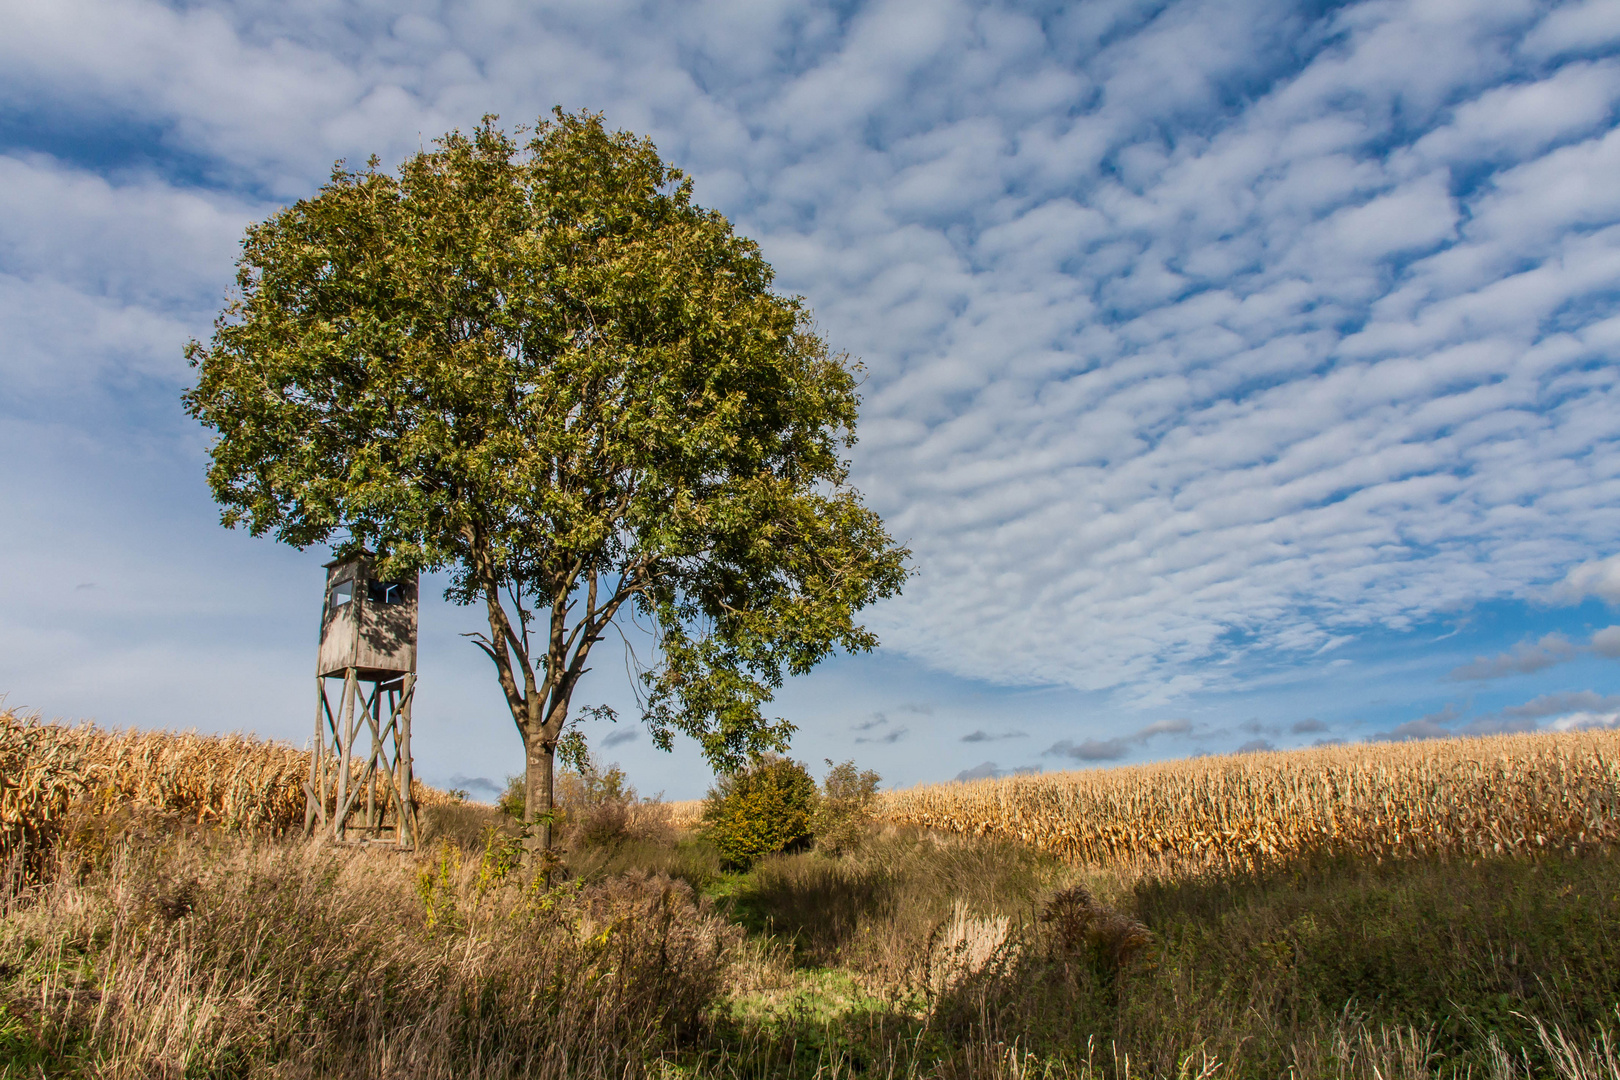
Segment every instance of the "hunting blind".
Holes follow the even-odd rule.
[[[373,574],[373,556],[363,553],[326,564],[327,579],[318,656],[316,734],[307,791],[306,834],[320,830],[338,841],[390,841],[401,847],[414,846],[416,815],[411,789],[410,717],[415,684],[418,599],[417,580],[382,581]],[[343,679],[336,710],[328,693],[328,679]],[[369,735],[369,750],[358,746],[362,731]]]

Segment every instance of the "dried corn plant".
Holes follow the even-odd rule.
[[[231,828],[260,828],[279,833],[302,825],[305,808],[304,784],[309,770],[309,754],[291,746],[238,735],[203,735],[192,733],[109,731],[90,724],[71,726],[45,723],[11,710],[0,710],[0,867],[17,858],[39,858],[63,824],[70,807],[81,806],[95,813],[120,805],[171,814],[199,823],[212,823]]]
[[[62,827],[69,806],[89,790],[92,774],[77,745],[57,737],[63,729],[18,716],[11,710],[0,710],[0,870],[10,869],[15,859],[27,860],[21,868],[25,876],[36,872],[38,858],[47,846],[51,837]]]
[[[1102,864],[1146,860],[1220,869],[1249,869],[1305,853],[1343,853],[1362,857],[1467,856],[1608,845],[1620,840],[1620,732],[1599,731],[1516,735],[1397,744],[1342,746],[926,786],[885,794],[881,814],[892,822],[1023,841],[1077,863]]]
[[[674,828],[683,830],[692,828],[701,823],[704,801],[700,799],[669,802],[662,804],[667,808],[669,823]]]

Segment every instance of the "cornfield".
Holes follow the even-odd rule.
[[[178,814],[188,819],[237,828],[265,828],[278,833],[303,824],[306,799],[303,787],[309,771],[309,754],[288,745],[237,735],[218,736],[164,732],[108,731],[89,724],[67,727],[0,709],[0,868],[18,851],[41,851],[62,825],[69,808],[79,803],[100,811],[118,805]]]
[[[703,800],[683,800],[664,804],[668,811],[669,823],[677,829],[689,829],[696,826],[702,819]]]
[[[1620,733],[1603,731],[1498,736],[1412,743],[1344,746],[923,786],[885,794],[880,814],[895,823],[1022,841],[1082,865],[1141,860],[1230,869],[1250,869],[1306,853],[1348,854],[1360,857],[1469,856],[1607,845],[1620,840]]]

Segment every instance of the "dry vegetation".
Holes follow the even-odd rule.
[[[498,846],[478,857],[447,846],[422,863],[384,851],[347,850],[300,840],[256,844],[190,828],[161,841],[121,846],[87,873],[58,875],[0,922],[0,970],[22,978],[27,994],[0,995],[0,1075],[126,1077],[489,1077],[640,1076],[701,1022],[701,1013],[719,990],[726,950],[738,933],[681,883],[647,873],[544,889],[517,880]],[[26,1023],[13,1037],[15,1062],[5,1062],[7,1008]]]
[[[703,808],[703,800],[682,800],[666,803],[670,824],[674,827],[682,829],[689,829],[697,826],[701,820]]]
[[[1194,1079],[1432,1080],[1619,1077],[1620,1059],[1608,1040],[1620,994],[1620,860],[1614,852],[1617,738],[1601,734],[1314,751],[916,789],[886,796],[890,822],[838,850],[767,857],[746,874],[722,874],[718,851],[693,824],[702,805],[639,800],[616,770],[564,776],[559,834],[566,850],[545,876],[524,873],[511,816],[425,791],[424,844],[415,852],[344,849],[298,838],[307,756],[254,740],[57,727],[0,712],[0,832],[13,867],[29,862],[33,875],[0,874],[0,1080],[26,1077],[751,1077],[1066,1080]]]
[[[892,822],[1021,841],[1075,863],[1100,865],[1146,860],[1177,866],[1247,870],[1307,855],[1340,854],[1372,859],[1498,855],[1608,845],[1620,838],[1620,733],[1603,731],[1350,746],[1205,758],[1138,766],[924,786],[886,794],[881,812]]]
[[[246,736],[166,732],[110,731],[89,723],[66,727],[0,708],[0,871],[22,850],[41,854],[69,823],[70,809],[81,819],[114,811],[161,814],[190,823],[282,835],[304,825],[310,753],[290,745]],[[446,803],[446,794],[418,783],[412,788],[419,806]]]
[[[0,709],[0,868],[23,849],[41,852],[65,824],[70,807],[97,813],[119,807],[173,814],[192,822],[282,832],[303,824],[309,755],[293,747],[237,735],[219,736],[163,732],[109,731],[90,724],[67,727]]]

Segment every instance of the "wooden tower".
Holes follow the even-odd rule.
[[[306,835],[319,831],[337,841],[390,842],[402,848],[413,846],[417,832],[416,811],[411,789],[410,717],[415,682],[418,611],[417,580],[384,582],[375,578],[369,552],[326,564],[327,580],[318,656],[316,730],[307,794]],[[328,693],[329,679],[343,679],[336,710]]]

